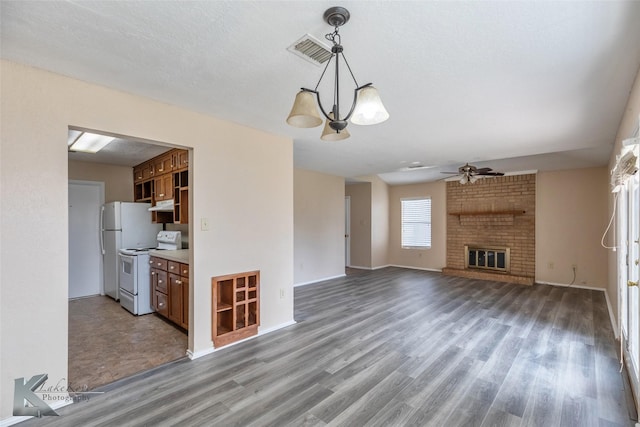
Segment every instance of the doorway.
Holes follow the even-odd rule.
[[[155,314],[135,315],[124,309],[119,302],[105,295],[103,281],[104,260],[102,256],[100,237],[100,210],[104,203],[115,201],[134,202],[134,178],[133,167],[169,151],[174,146],[128,137],[111,135],[115,138],[104,151],[96,153],[69,152],[68,175],[69,185],[69,258],[68,385],[78,390],[91,390],[155,367],[186,357],[188,346],[188,332]],[[185,241],[189,241],[189,224],[166,224],[166,229],[181,228]],[[69,144],[82,132],[108,134],[69,127]],[[149,211],[149,223],[153,215]],[[77,237],[88,238],[87,242]],[[95,195],[97,187],[99,195]]]
[[[637,402],[640,395],[640,291],[638,285],[640,274],[640,180],[639,173],[635,174],[628,178],[624,186],[616,196],[618,207],[617,242],[616,246],[619,248],[617,260],[618,264],[618,282],[620,306],[621,339],[624,344],[624,356],[632,388]]]

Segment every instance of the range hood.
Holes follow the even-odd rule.
[[[155,206],[153,206],[147,210],[151,211],[173,211],[174,209],[174,202],[173,198],[168,200],[158,201]]]

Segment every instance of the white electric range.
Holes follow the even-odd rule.
[[[153,312],[151,305],[150,272],[149,261],[149,248],[141,248],[137,249],[119,249],[119,270],[120,300],[121,306],[130,312],[135,315],[141,315]]]

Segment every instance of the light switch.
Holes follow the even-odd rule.
[[[209,229],[209,223],[208,218],[201,218],[201,230],[204,231],[208,231]]]

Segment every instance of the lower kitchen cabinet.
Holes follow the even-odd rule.
[[[188,329],[189,321],[189,265],[172,261],[157,257],[150,257],[151,271],[151,283],[153,299],[153,307],[157,313],[167,318],[182,328]]]

